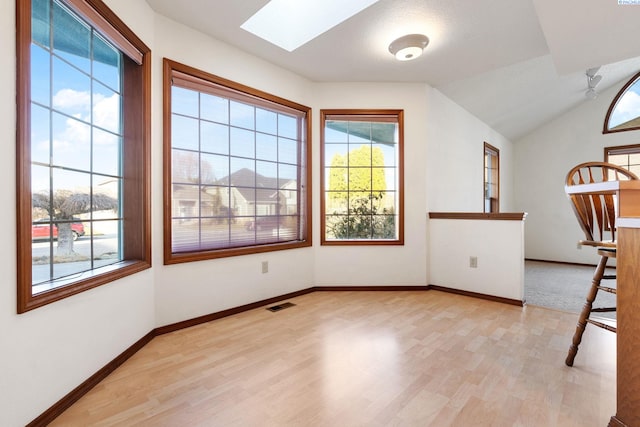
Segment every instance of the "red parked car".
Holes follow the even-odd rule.
[[[45,219],[36,221],[32,225],[32,240],[40,240],[42,239],[47,240],[51,238],[50,225],[51,224],[48,220]],[[85,235],[85,232],[83,223],[79,221],[71,223],[71,225],[73,240],[76,240],[81,237]],[[53,238],[56,239],[58,235],[58,227],[54,225],[53,230]]]

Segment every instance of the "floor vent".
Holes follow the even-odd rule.
[[[272,306],[273,307],[268,307],[267,310],[274,312],[275,312],[291,307],[295,306],[295,304],[289,302],[285,302],[287,303],[284,303]]]

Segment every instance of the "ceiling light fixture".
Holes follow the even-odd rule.
[[[599,84],[602,79],[602,75],[596,75],[600,68],[601,67],[593,67],[595,68],[590,68],[586,70],[587,81],[588,83],[588,88],[584,95],[588,98],[592,100],[596,98],[598,94],[595,90],[596,86]]]
[[[389,46],[389,51],[395,56],[397,60],[404,61],[412,60],[418,58],[423,52],[424,48],[428,45],[429,41],[427,36],[420,34],[411,34],[399,38],[393,41]]]

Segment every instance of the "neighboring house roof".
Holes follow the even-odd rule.
[[[640,117],[636,117],[636,118],[630,120],[626,122],[620,124],[610,129],[612,130],[625,129],[632,128],[636,128],[640,127]]]
[[[244,199],[250,203],[254,202],[263,204],[268,203],[276,203],[278,192],[278,179],[274,177],[266,177],[260,174],[254,172],[246,168],[243,168],[217,181],[216,184],[223,186],[231,186],[235,187]],[[273,190],[271,191],[255,191],[257,189]]]
[[[205,191],[200,191],[200,187],[197,185],[191,185],[173,184],[173,198],[177,200],[192,200],[196,201],[202,199],[208,199],[209,201],[213,200],[213,196]]]
[[[216,181],[215,185],[222,187],[232,187],[235,193],[240,195],[244,199],[246,203],[269,204],[277,203],[279,191],[278,184],[278,179],[274,177],[266,177],[260,174],[255,173],[247,168],[243,168],[226,177]],[[177,200],[191,200],[208,199],[212,201],[214,197],[212,186],[204,186],[204,190],[200,192],[200,187],[196,185],[173,184],[173,198]],[[296,180],[290,180],[280,187],[283,189],[296,189]],[[283,194],[280,199],[284,199]]]

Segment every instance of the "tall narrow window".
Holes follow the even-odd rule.
[[[495,213],[499,212],[499,150],[486,142],[484,144],[484,213]]]
[[[609,133],[636,130],[640,130],[640,72],[630,79],[615,97],[608,110],[605,119],[603,133]]]
[[[149,49],[101,2],[78,0],[17,0],[18,14],[18,83],[18,180],[18,311],[22,312],[150,267],[149,223],[148,146]]]
[[[639,176],[640,176],[640,144],[631,145],[610,147],[605,147],[604,152],[604,161],[618,165]]]
[[[310,109],[306,107],[165,59],[164,63],[165,77],[165,199],[165,264],[308,246],[311,244],[310,231]]]
[[[403,110],[321,110],[321,137],[322,143],[321,166],[321,193],[322,245],[359,245],[363,244],[394,245],[403,245]]]

